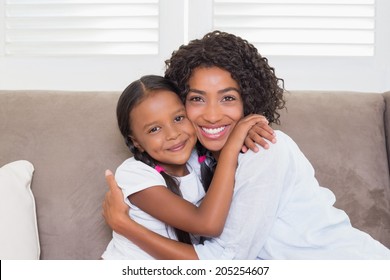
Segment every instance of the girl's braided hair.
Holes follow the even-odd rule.
[[[179,93],[177,87],[170,81],[162,77],[154,75],[148,75],[140,78],[140,79],[133,82],[123,91],[118,101],[116,110],[119,129],[125,141],[126,145],[134,156],[134,158],[154,168],[156,167],[156,162],[150,155],[137,149],[131,137],[132,132],[131,129],[131,125],[130,112],[149,94],[153,92],[157,92],[160,90],[168,90],[177,94]],[[162,171],[161,174],[166,182],[167,188],[177,195],[182,197],[182,194],[180,190],[179,183],[177,179]],[[179,229],[173,228],[176,235],[179,241],[190,244],[192,243],[189,233]]]

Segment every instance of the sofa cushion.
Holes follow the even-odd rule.
[[[34,169],[33,165],[29,161],[20,160],[5,165],[0,168],[0,251],[0,259],[39,259],[40,251],[34,197],[31,191],[30,187]]]
[[[381,94],[371,93],[300,91],[287,94],[287,110],[282,112],[280,129],[284,131],[294,139],[315,168],[318,181],[322,186],[330,188],[335,194],[337,199],[335,206],[346,211],[354,226],[366,232],[390,248],[390,187],[385,132],[383,119],[385,108],[384,98]]]

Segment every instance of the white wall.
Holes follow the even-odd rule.
[[[132,80],[144,74],[163,74],[164,68],[164,62],[177,47],[190,39],[197,38],[212,29],[211,13],[213,3],[209,0],[185,1],[177,0],[161,0],[161,9],[160,36],[161,42],[159,55],[153,56],[125,56],[53,57],[15,57],[2,55],[5,47],[1,44],[4,40],[4,0],[0,0],[0,89],[49,89],[72,90],[122,90]],[[351,90],[371,92],[382,92],[390,89],[390,0],[377,0],[376,48],[374,57],[296,57],[290,56],[268,57],[270,63],[276,70],[277,75],[285,80],[286,88],[290,90],[298,89],[319,90]]]

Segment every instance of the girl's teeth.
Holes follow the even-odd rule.
[[[202,128],[204,132],[205,131],[208,134],[216,134],[222,132],[225,128],[226,127],[221,127],[219,128]]]

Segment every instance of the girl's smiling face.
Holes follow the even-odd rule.
[[[135,147],[141,151],[145,151],[161,165],[165,169],[167,173],[177,176],[183,176],[186,169],[185,167],[196,142],[196,135],[193,127],[186,114],[184,106],[176,93],[166,90],[159,90],[150,93],[137,105],[133,109],[130,114],[131,126],[131,137],[134,143]]]
[[[200,67],[193,70],[192,74],[189,80],[189,91],[187,95],[185,104],[188,118],[190,119],[195,127],[197,136],[202,145],[213,153],[214,157],[218,160],[219,153],[225,144],[231,132],[239,120],[244,117],[243,103],[237,82],[232,78],[229,72],[217,67]]]

